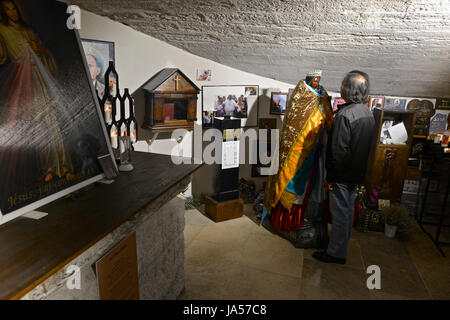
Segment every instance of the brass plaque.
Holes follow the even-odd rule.
[[[96,262],[96,266],[98,282],[99,294],[101,300],[139,300],[139,285],[137,260],[136,237],[136,233],[134,232],[109,252]]]

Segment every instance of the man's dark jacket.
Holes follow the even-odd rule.
[[[366,173],[368,163],[368,159],[375,132],[375,121],[373,115],[365,104],[360,104],[348,103],[340,106],[339,110],[336,114],[333,123],[330,136],[328,140],[326,161],[327,177],[327,182],[349,183],[362,184]]]

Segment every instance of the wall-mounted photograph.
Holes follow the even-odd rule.
[[[232,85],[230,86],[202,86],[202,122],[204,126],[212,126],[214,118],[228,116],[241,119],[241,126],[244,127],[257,126],[259,86],[246,86]],[[248,95],[246,93],[250,87],[255,89],[256,94]]]
[[[406,99],[396,98],[386,98],[385,101],[384,105],[384,109],[391,110],[401,111],[405,110],[406,106]]]
[[[85,39],[81,39],[89,70],[89,73],[95,89],[97,91],[100,98],[103,98],[104,93],[105,89],[105,81],[104,77],[110,61],[115,61],[115,49],[114,42],[103,41],[99,40]]]
[[[253,96],[257,95],[257,88],[255,87],[246,87],[245,90],[245,95],[248,96]]]
[[[373,112],[374,108],[378,108],[383,109],[384,105],[385,97],[383,96],[369,96],[369,107],[371,112],[372,110]]]
[[[196,80],[199,81],[211,81],[212,79],[212,71],[209,69],[197,69],[197,73]]]
[[[281,115],[286,113],[286,111],[288,100],[288,93],[278,92],[272,92],[271,97],[271,99],[270,114],[274,114]]]

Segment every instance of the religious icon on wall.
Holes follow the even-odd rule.
[[[288,93],[278,92],[273,92],[271,95],[271,101],[270,114],[280,114],[282,115],[286,113],[286,110],[288,102]]]
[[[97,158],[112,153],[106,134],[97,100],[93,88],[77,31],[68,29],[66,23],[67,17],[67,4],[56,1],[10,0],[0,0],[1,19],[0,24],[0,219],[1,224],[102,178],[102,170]]]
[[[101,99],[103,97],[105,89],[104,77],[110,61],[115,61],[114,44],[113,42],[86,39],[82,39],[82,43],[87,62],[89,69],[89,73],[95,89]]]

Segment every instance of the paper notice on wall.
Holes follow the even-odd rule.
[[[239,166],[239,141],[225,141],[222,145],[222,169],[238,168]]]
[[[388,129],[389,133],[393,142],[393,144],[406,144],[408,139],[408,136],[407,131],[403,123],[404,122],[402,122],[398,124],[393,126]]]

